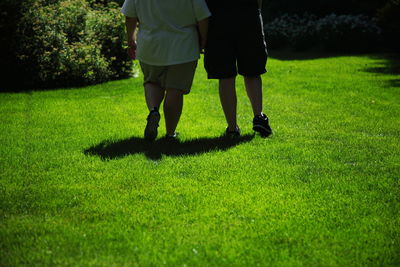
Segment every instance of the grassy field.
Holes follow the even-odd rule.
[[[304,57],[293,58],[273,53],[268,63],[269,73],[263,76],[265,91],[265,111],[269,115],[274,135],[265,139],[253,134],[251,128],[252,112],[243,87],[242,79],[238,79],[238,120],[243,135],[239,140],[227,141],[220,137],[226,126],[216,90],[217,82],[207,80],[201,63],[197,71],[192,93],[185,98],[183,114],[179,125],[180,143],[172,145],[160,139],[149,145],[142,138],[147,113],[144,100],[141,77],[107,83],[90,87],[0,94],[0,266],[33,265],[106,266],[387,266],[400,264],[400,84],[396,64],[382,55],[342,56],[320,58]],[[164,120],[161,120],[160,135],[165,134]]]

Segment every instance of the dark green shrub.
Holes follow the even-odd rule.
[[[56,16],[60,18],[59,25],[60,29],[59,30],[65,33],[69,43],[77,42],[81,40],[83,35],[84,35],[86,14],[87,14],[89,8],[87,3],[84,1],[60,1],[58,5],[58,9],[52,11],[56,13]]]
[[[300,0],[263,0],[263,14],[265,22],[269,22],[285,14],[293,15],[295,14],[300,15],[306,13],[314,14],[319,17],[323,17],[333,13],[338,14],[349,14],[354,15],[361,14],[365,14],[369,16],[374,16],[379,8],[381,8],[388,2],[393,0]]]
[[[276,49],[288,47],[291,49],[298,51],[310,49],[316,45],[317,41],[316,28],[315,24],[316,20],[314,16],[308,15],[306,14],[302,16],[285,14],[280,17],[265,25],[265,29],[267,38],[268,46],[272,49]]]
[[[105,6],[97,5],[91,8],[91,3],[85,0],[18,0],[4,7],[9,10],[18,6],[20,12],[13,17],[16,25],[12,32],[7,33],[8,41],[8,51],[11,51],[7,63],[15,67],[9,67],[19,77],[24,77],[13,82],[15,83],[22,82],[26,85],[32,87],[47,87],[81,85],[97,83],[113,79],[127,77],[132,74],[132,61],[128,58],[123,43],[125,39],[125,33],[123,17],[116,3],[110,3]]]
[[[318,36],[320,37],[320,41],[323,47],[328,51],[347,52],[363,52],[377,50],[378,41],[380,38],[381,30],[371,19],[363,15],[337,15],[333,14],[318,20],[317,27]]]
[[[54,82],[62,73],[60,54],[64,52],[68,44],[67,35],[61,31],[61,25],[58,20],[58,15],[55,11],[53,6],[44,5],[40,2],[29,1],[30,9],[25,5],[22,6],[23,14],[18,25],[16,37],[16,55],[19,62],[19,67],[23,70],[25,81],[31,84],[37,84],[45,82]]]
[[[110,4],[116,4],[121,7],[123,5],[124,1],[125,0],[88,0],[89,3],[91,7],[99,6],[101,7],[105,7],[109,5]]]
[[[300,16],[286,14],[265,25],[265,29],[268,43],[271,49],[279,49],[287,47],[293,50],[299,51],[319,47],[329,51],[342,52],[359,52],[372,51],[377,49],[381,31],[379,27],[370,19],[366,16],[362,15],[338,15],[332,14],[328,16],[318,19],[314,16],[306,15]]]
[[[131,60],[128,59],[126,50],[121,48],[123,47],[125,38],[125,23],[115,23],[115,18],[123,19],[118,7],[114,4],[110,4],[114,8],[105,8],[91,11],[87,13],[85,30],[86,34],[85,38],[87,43],[97,44],[98,47],[101,47],[101,52],[108,60],[110,70],[115,78],[123,77],[123,74],[132,70]],[[125,61],[119,60],[122,58],[126,59]]]
[[[60,77],[63,83],[68,85],[69,81],[76,79],[76,76],[79,76],[79,82],[83,82],[85,84],[90,84],[105,81],[113,75],[113,74],[109,67],[109,62],[102,56],[99,48],[95,46],[79,43],[73,43],[68,46],[65,52],[60,55],[61,63],[61,70],[63,74]]]
[[[271,22],[268,23],[264,25],[264,28],[266,39],[267,44],[269,49],[277,49],[284,48],[288,46],[290,41],[290,33],[288,29],[289,25],[286,23],[286,19],[285,19],[287,15],[284,15],[284,16],[277,18]]]

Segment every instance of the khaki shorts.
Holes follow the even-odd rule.
[[[154,83],[159,84],[162,88],[167,89],[177,89],[183,91],[184,94],[188,94],[190,91],[192,85],[195,72],[197,65],[197,60],[191,62],[174,65],[164,66],[156,66],[147,64],[143,62],[139,62],[144,76],[144,84],[149,83]]]

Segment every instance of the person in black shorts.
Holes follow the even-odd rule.
[[[228,126],[225,133],[229,136],[240,136],[240,129],[237,124],[236,114],[237,106],[237,100],[235,83],[237,74],[243,75],[248,97],[251,103],[254,115],[253,124],[253,130],[265,137],[273,133],[269,124],[269,120],[262,110],[262,81],[260,75],[266,73],[267,52],[260,9],[262,0],[206,0],[208,6],[212,14],[210,18],[207,43],[205,49],[204,63],[209,79],[219,79],[219,94],[221,103]]]

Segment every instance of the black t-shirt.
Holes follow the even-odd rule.
[[[240,15],[241,13],[253,10],[258,10],[258,4],[257,0],[206,0],[206,2],[208,6],[211,13],[215,15],[227,15],[228,11],[231,15]]]

